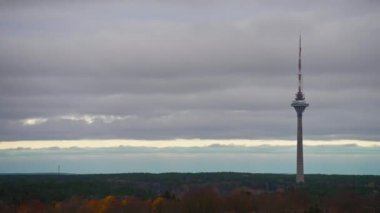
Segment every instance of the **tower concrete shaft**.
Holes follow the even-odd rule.
[[[290,105],[296,110],[297,114],[297,157],[296,182],[299,183],[303,183],[304,181],[304,173],[303,154],[303,133],[302,116],[305,109],[305,108],[309,106],[309,104],[304,101],[302,101],[294,100],[292,104]]]
[[[296,182],[299,183],[303,183],[304,181],[304,173],[303,154],[303,135],[302,120],[302,116],[303,112],[307,106],[307,105],[303,106],[294,106],[295,109],[297,113],[297,165]]]

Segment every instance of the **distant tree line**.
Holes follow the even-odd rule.
[[[237,191],[226,194],[220,194],[217,189],[211,188],[203,188],[189,191],[183,194],[181,198],[177,198],[169,193],[149,199],[142,199],[131,196],[117,196],[109,195],[99,199],[75,196],[62,201],[46,203],[35,199],[22,202],[16,205],[7,205],[0,202],[0,212],[21,212],[25,213],[32,212],[55,212],[59,213],[68,212],[103,213],[133,212],[150,213],[170,213],[181,212],[188,213],[229,212],[307,212],[311,213],[324,212],[379,212],[380,208],[380,196],[365,197],[361,197],[356,194],[349,191],[339,192],[325,200],[319,203],[314,203],[312,198],[308,193],[298,190],[283,192],[253,194],[246,191]]]
[[[380,212],[380,176],[324,175],[306,175],[306,183],[301,185],[295,184],[294,175],[234,173],[222,172],[224,173],[180,173],[146,174],[142,173],[130,174],[95,175],[0,175],[0,212],[155,212]]]

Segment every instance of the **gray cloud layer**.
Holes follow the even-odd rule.
[[[303,39],[303,63],[305,94],[311,106],[305,113],[305,137],[318,139],[325,138],[380,139],[380,121],[378,117],[380,101],[379,87],[380,27],[376,20],[380,20],[380,7],[376,1],[320,1],[313,3],[298,1],[275,2],[269,1],[200,1],[161,1],[112,1],[91,3],[84,1],[1,1],[0,9],[0,140],[39,139],[120,138],[156,139],[193,138],[295,138],[295,112],[289,106],[296,89],[296,79],[298,34],[302,31]]]

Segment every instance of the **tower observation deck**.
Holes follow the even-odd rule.
[[[296,110],[297,116],[297,159],[296,182],[299,183],[303,183],[304,181],[304,175],[303,154],[303,136],[302,119],[302,115],[304,111],[309,105],[305,100],[304,93],[303,95],[302,88],[302,82],[301,61],[301,35],[299,38],[299,50],[298,71],[298,90],[296,94],[295,100],[292,101],[291,106]]]

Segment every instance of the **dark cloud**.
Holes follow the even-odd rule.
[[[308,3],[293,1],[280,5],[273,1],[241,1],[234,3],[210,1],[190,4],[186,1],[118,1],[90,3],[86,1],[38,1],[35,5],[18,1],[2,1],[0,9],[0,113],[0,140],[39,139],[122,138],[156,139],[193,138],[295,138],[295,111],[289,107],[296,89],[298,34],[302,31],[304,84],[306,96],[311,105],[305,112],[305,135],[315,139],[346,138],[379,140],[380,121],[376,116],[379,112],[380,97],[378,84],[380,63],[379,26],[374,20],[379,20],[379,4],[374,1],[337,1],[333,3],[326,1]]]

